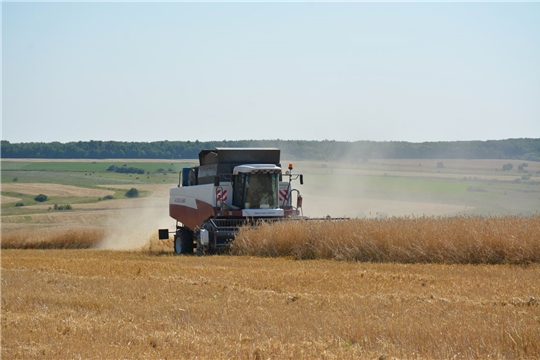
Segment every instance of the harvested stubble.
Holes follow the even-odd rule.
[[[242,228],[232,247],[232,254],[274,257],[289,256],[299,259],[338,259],[373,262],[472,264],[523,264],[540,261],[540,215],[526,217],[514,216],[490,217],[422,217],[414,218],[408,217],[384,219],[355,219],[340,221],[297,221],[262,224],[253,228]]]
[[[279,359],[360,359],[386,358],[415,359],[531,359],[540,357],[540,296],[538,284],[540,263],[523,266],[366,263],[322,260],[296,261],[291,259],[223,256],[181,257],[136,251],[54,250],[4,250],[2,254],[2,358],[11,359]]]
[[[99,228],[93,228],[89,229],[50,230],[34,231],[22,231],[2,233],[1,244],[1,249],[86,249],[94,247],[104,236],[104,230]]]

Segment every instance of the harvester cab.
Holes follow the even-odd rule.
[[[253,225],[261,221],[273,221],[302,218],[302,198],[298,189],[292,188],[292,181],[299,179],[303,185],[303,175],[293,173],[293,167],[291,163],[284,174],[279,163],[280,150],[265,148],[217,148],[213,150],[203,150],[199,155],[199,166],[182,169],[178,186],[170,190],[169,215],[177,221],[174,239],[174,251],[180,254],[192,254],[195,248],[198,255],[218,251],[229,245],[237,233],[240,226]],[[169,229],[159,229],[159,239],[169,239]],[[293,207],[293,197],[296,197],[296,203]]]

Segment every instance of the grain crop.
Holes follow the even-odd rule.
[[[84,229],[52,230],[30,231],[24,231],[2,232],[1,245],[1,249],[86,249],[94,247],[103,237],[105,233],[104,229],[96,228]]]
[[[524,264],[532,262],[540,263],[540,215],[526,217],[514,216],[491,217],[467,216],[445,217],[400,217],[384,219],[354,219],[342,221],[320,220],[275,222],[271,224],[263,223],[254,228],[245,227],[241,229],[231,248],[233,254],[272,257],[291,256],[297,259],[332,259],[371,262],[426,263],[466,264]]]

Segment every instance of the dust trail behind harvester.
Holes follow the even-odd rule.
[[[298,167],[298,171],[304,174],[304,186],[297,186],[304,197],[304,215],[314,217],[383,218],[397,216],[439,216],[454,215],[473,210],[474,207],[456,203],[441,196],[437,197],[430,196],[428,192],[415,193],[410,191],[407,186],[413,176],[400,174],[391,167],[359,160],[357,161],[301,162]],[[388,172],[388,179],[403,179],[402,184],[398,181],[388,182],[391,186],[377,185],[377,179],[386,179]]]
[[[128,200],[131,207],[120,209],[107,219],[105,236],[95,247],[96,249],[125,250],[141,249],[150,243],[150,241],[157,238],[157,228],[170,228],[172,223],[168,213],[168,199],[160,197],[147,198]]]

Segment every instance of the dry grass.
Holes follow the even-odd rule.
[[[2,232],[1,245],[1,249],[88,249],[96,246],[103,237],[106,232],[102,229],[71,229],[67,230],[30,231]]]
[[[108,195],[114,195],[114,191],[88,188],[75,186],[49,183],[2,183],[2,191],[9,191],[32,195],[45,194],[48,196],[67,196],[90,197],[100,197]]]
[[[493,217],[431,217],[376,219],[359,219],[343,221],[306,221],[280,222],[273,224],[262,224],[256,228],[242,228],[232,247],[232,252],[237,255],[270,256],[270,257],[289,256],[299,259],[341,259],[374,262],[484,264],[523,264],[533,262],[540,263],[540,215],[526,217],[513,216]]]
[[[103,242],[119,231],[105,228],[86,228],[81,229],[34,231],[18,231],[2,233],[1,244],[1,249],[40,249],[44,250],[63,249],[105,249]],[[146,251],[152,254],[160,254],[171,253],[173,250],[173,240],[159,241],[155,233],[139,243],[132,246],[125,245],[122,249],[130,249],[138,251]],[[122,239],[118,239],[119,242],[126,241]]]
[[[427,358],[431,359],[510,358],[540,358],[540,264],[524,266],[502,265],[382,264],[322,260],[298,261],[283,258],[219,257],[177,257],[146,251],[131,252],[84,250],[3,250],[2,258],[2,359],[44,358],[130,359],[286,359]]]
[[[8,196],[0,195],[0,204],[9,203],[17,202],[22,200],[23,199]]]
[[[135,184],[136,188],[139,190],[147,191],[152,193],[151,197],[166,197],[168,200],[170,190],[172,186],[169,184]],[[134,186],[134,184],[113,184],[109,185],[97,185],[98,187],[105,188],[123,189],[128,190]]]

